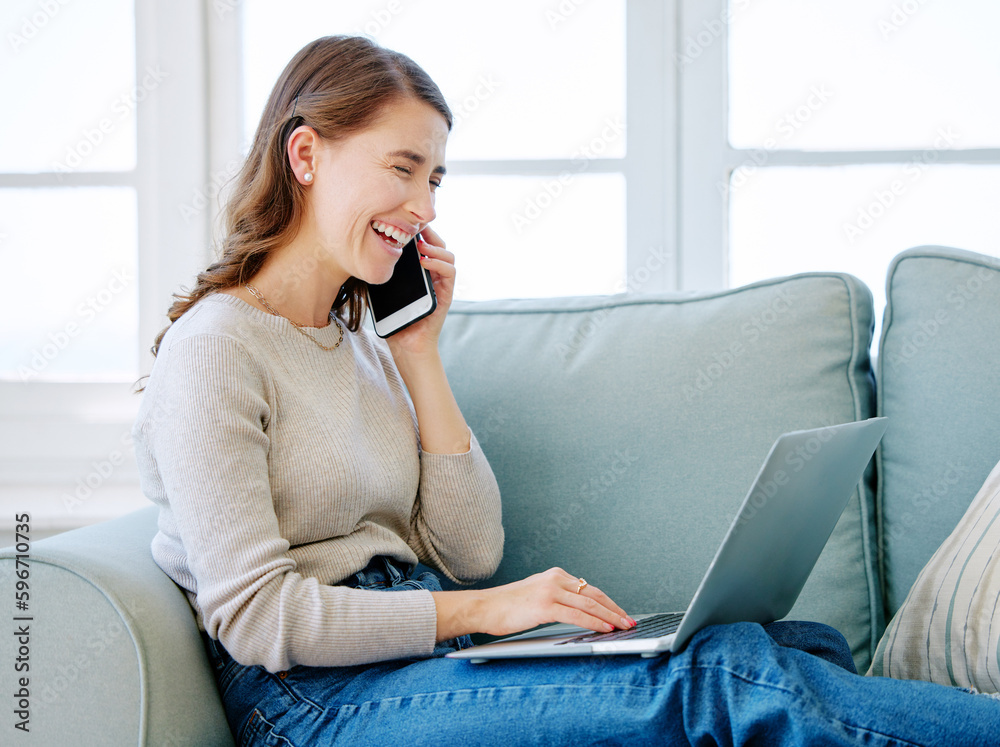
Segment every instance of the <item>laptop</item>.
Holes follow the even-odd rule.
[[[774,443],[686,611],[634,616],[639,625],[630,630],[599,633],[568,624],[552,625],[446,655],[480,664],[493,659],[628,654],[650,657],[681,650],[695,633],[710,625],[746,621],[764,624],[783,618],[790,611],[836,525],[886,429],[887,418],[878,418],[782,434]]]

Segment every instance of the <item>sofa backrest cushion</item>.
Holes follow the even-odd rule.
[[[856,278],[840,274],[805,274],[715,293],[492,301],[453,305],[440,345],[453,389],[497,476],[504,502],[505,557],[492,583],[507,582],[558,565],[608,591],[630,614],[686,607],[776,436],[787,431],[862,419],[874,415],[874,396],[869,357],[873,315],[870,291]],[[866,667],[882,625],[874,539],[873,486],[870,481],[853,497],[791,616],[833,624],[847,636],[859,667]]]
[[[887,274],[887,304],[878,357],[878,412],[891,420],[878,453],[880,544],[888,615],[897,611],[923,566],[960,520],[990,471],[1000,459],[1000,259],[946,247],[920,247],[903,252],[893,260]]]

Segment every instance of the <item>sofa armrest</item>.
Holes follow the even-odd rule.
[[[21,689],[20,677],[28,677],[28,726],[33,744],[233,745],[232,739],[197,626],[184,594],[154,563],[149,547],[156,530],[157,508],[151,507],[114,520],[62,534],[31,544],[28,554],[30,609],[12,614],[31,618],[15,624],[29,626],[24,650],[14,636],[7,635],[0,688],[10,696]],[[15,585],[16,547],[0,549],[0,572],[9,610],[13,608],[13,590]],[[17,673],[14,666],[16,657],[23,654],[28,669]]]

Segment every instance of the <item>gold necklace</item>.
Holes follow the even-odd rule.
[[[306,337],[323,350],[328,351],[335,349],[342,343],[344,334],[343,328],[336,316],[332,315],[333,320],[337,327],[339,332],[339,339],[333,346],[326,346],[321,343],[314,337],[302,329],[303,326],[286,317],[281,314],[271,306],[258,289],[246,283],[245,287],[249,293],[259,300],[266,310],[274,315],[285,319],[299,332]]]

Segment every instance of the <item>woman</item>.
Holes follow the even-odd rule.
[[[495,589],[444,592],[434,574],[412,575],[418,560],[460,583],[488,578],[503,552],[499,493],[489,466],[454,400],[437,351],[438,336],[452,299],[455,259],[432,228],[436,190],[442,181],[451,115],[438,88],[413,61],[359,38],[329,37],[308,44],[292,59],[273,90],[229,205],[222,259],[200,275],[192,293],[178,299],[154,348],[155,361],[134,432],[144,491],[162,510],[152,552],[159,566],[185,590],[205,637],[231,728],[240,744],[569,743],[686,740],[820,739],[848,743],[864,732],[878,742],[922,696],[899,697],[805,651],[849,663],[842,636],[820,625],[730,626],[702,631],[682,654],[650,661],[633,658],[522,661],[482,667],[441,658],[445,652],[469,645],[468,633],[506,634],[556,620],[603,631],[631,628],[636,622],[603,592],[559,568]],[[365,308],[364,282],[386,282],[405,243],[420,232],[422,264],[432,275],[439,306],[432,315],[382,342],[360,326]],[[978,699],[937,687],[936,707],[965,709],[966,723],[977,720]],[[933,709],[924,708],[914,729],[937,729]],[[862,696],[873,706],[859,719],[855,712]],[[833,696],[829,710],[811,692]]]

